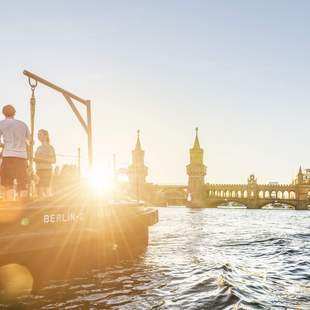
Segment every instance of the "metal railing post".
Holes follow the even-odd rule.
[[[92,167],[93,161],[93,153],[92,136],[92,126],[91,109],[91,102],[89,99],[87,102],[87,126],[88,144],[88,159],[89,169],[93,168]]]

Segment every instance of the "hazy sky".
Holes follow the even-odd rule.
[[[186,182],[185,166],[189,159],[188,149],[193,143],[195,126],[200,128],[200,141],[205,151],[205,161],[208,168],[207,180],[211,182],[244,182],[250,173],[256,173],[259,182],[276,181],[289,183],[300,165],[310,168],[309,128],[310,104],[310,1],[166,1],[12,1],[0,0],[0,105],[11,103],[17,107],[19,118],[29,121],[28,104],[30,91],[22,71],[28,69],[93,102],[95,161],[108,171],[112,161],[112,154],[116,153],[119,167],[129,164],[137,128],[141,129],[142,145],[146,152],[146,163],[149,167],[149,182],[178,183]],[[81,146],[83,155],[87,155],[85,135],[63,98],[41,85],[37,90],[38,108],[37,127],[49,129],[58,154],[75,154],[77,146]]]

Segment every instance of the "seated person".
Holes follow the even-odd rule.
[[[40,129],[38,133],[38,138],[41,144],[37,149],[35,153],[34,160],[36,167],[36,173],[39,178],[38,185],[38,193],[39,197],[46,197],[51,195],[50,191],[50,187],[52,176],[53,167],[52,166],[56,161],[56,157],[55,152],[53,147],[50,143],[49,135],[48,130]]]

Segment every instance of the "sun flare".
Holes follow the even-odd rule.
[[[110,174],[106,173],[103,169],[96,168],[93,168],[91,172],[87,175],[87,182],[88,184],[94,192],[95,194],[102,195],[112,191],[114,185],[113,182],[113,178],[108,175]]]

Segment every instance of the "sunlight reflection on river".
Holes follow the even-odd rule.
[[[20,299],[19,305],[31,309],[197,309],[310,309],[310,212],[305,211],[198,209],[174,208],[161,208],[160,213],[160,222],[150,229],[150,243],[148,249],[132,264],[126,263],[100,270],[93,270],[69,281],[52,281],[45,287],[32,296]]]

